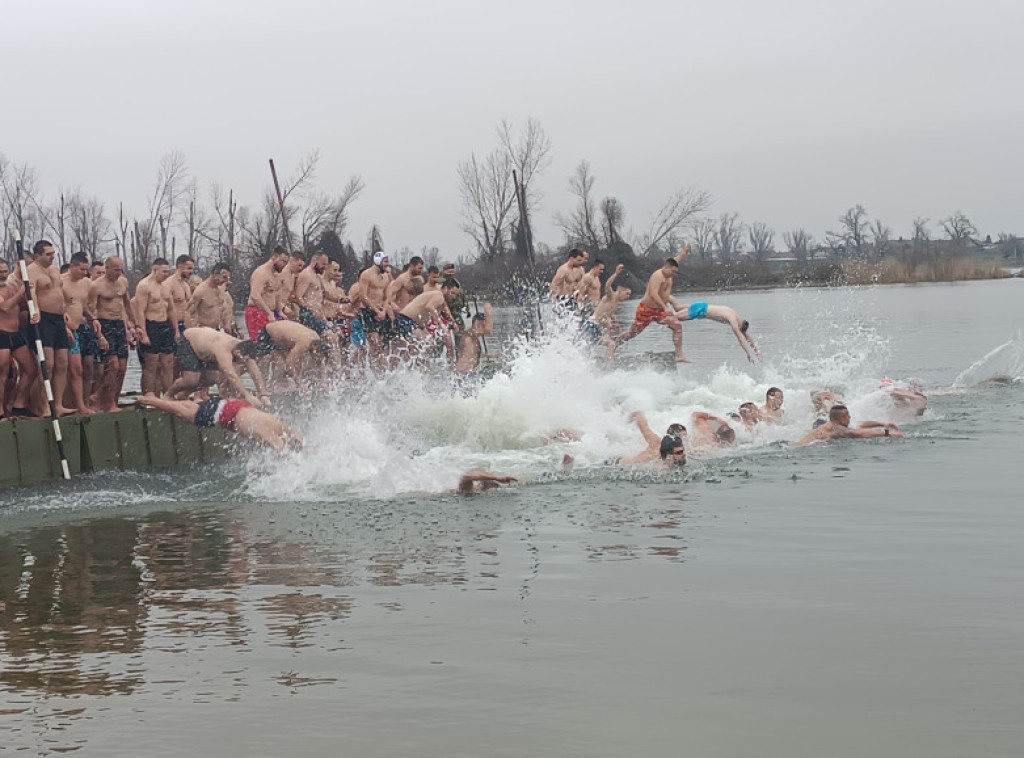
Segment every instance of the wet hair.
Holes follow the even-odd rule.
[[[421,256],[413,256],[410,260],[408,266],[412,266],[425,263]]]
[[[844,412],[848,412],[848,407],[842,404],[836,404],[838,405],[833,405],[829,411],[829,420],[833,422],[837,422]]]
[[[585,255],[585,251],[578,248],[574,248],[569,251],[567,258],[570,259],[581,257]]]
[[[772,396],[778,394],[783,394],[783,392],[780,388],[773,386],[768,389],[766,393],[766,397]]]
[[[65,263],[60,266],[59,273],[62,274],[66,273],[70,268],[71,264],[69,263]]]
[[[730,419],[737,420],[742,420],[742,418],[740,414],[736,412],[730,412],[727,414]]]
[[[457,288],[461,288],[459,281],[453,277],[445,278],[440,286],[444,289]]]
[[[486,314],[478,313],[473,316],[472,321],[474,323],[482,323],[486,321]]]
[[[161,257],[159,257],[154,259],[151,265],[153,269],[158,266],[166,265],[170,265],[168,260]]]
[[[735,439],[735,431],[727,425],[720,425],[715,434],[716,439],[721,442],[732,443]]]
[[[306,258],[305,253],[301,250],[295,250],[290,253],[290,258],[296,260],[301,260],[304,264]]]
[[[811,427],[815,429],[827,423],[824,418],[817,418],[813,423]]]
[[[742,403],[739,407],[741,410],[745,408],[749,410],[756,411],[758,406],[754,403],[749,401],[748,402]]]
[[[32,252],[33,256],[37,256],[43,253],[46,247],[52,247],[53,245],[51,242],[45,239],[41,239],[34,244],[32,248]]]
[[[105,266],[105,265],[104,261],[97,259],[92,261],[90,265],[90,269],[97,267],[101,267]]]
[[[740,329],[741,333],[746,334],[747,331],[749,327],[749,322],[748,320],[744,320],[741,325]]]
[[[289,254],[287,249],[280,245],[277,245],[269,257],[273,258],[277,257],[281,255],[287,255]]]
[[[440,271],[436,265],[434,266],[430,266],[427,270],[428,275],[431,274],[440,274]]]
[[[83,252],[76,252],[71,256],[70,261],[71,264],[81,264],[83,263],[88,264],[89,262],[88,256]]]
[[[224,271],[231,272],[231,267],[229,263],[222,261],[220,261],[213,266],[211,273],[215,274]]]
[[[672,435],[667,435],[662,438],[659,449],[659,453],[662,460],[666,460],[669,455],[675,453],[678,449],[683,447],[683,443],[680,437]],[[685,449],[681,452],[685,453]]]
[[[243,357],[256,358],[260,356],[260,349],[256,342],[251,340],[246,340],[239,343],[235,348]]]
[[[589,270],[591,271],[598,266],[602,266],[605,264],[599,259],[595,259],[592,263]]]
[[[667,431],[667,435],[674,436],[678,436],[686,432],[686,428],[683,424],[677,423],[673,423],[668,427]]]
[[[175,260],[175,266],[178,267],[190,262],[195,263],[194,259],[189,255],[183,254],[178,256]]]
[[[674,268],[678,269],[679,265],[677,261],[673,258],[667,258],[664,265],[668,265]]]

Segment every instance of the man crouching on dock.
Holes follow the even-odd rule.
[[[303,445],[303,439],[299,434],[271,414],[254,407],[247,400],[235,399],[209,399],[200,403],[190,400],[172,400],[150,394],[136,399],[136,404],[168,412],[186,422],[196,426],[209,428],[218,426],[246,437],[264,442],[280,453],[289,445],[301,449]]]

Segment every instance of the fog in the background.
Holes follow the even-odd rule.
[[[206,199],[212,180],[234,189],[240,203],[257,206],[272,156],[284,174],[313,148],[320,148],[319,187],[338,190],[352,174],[362,175],[367,189],[352,207],[349,236],[359,249],[371,224],[380,224],[387,248],[438,246],[446,258],[471,253],[472,241],[460,229],[456,166],[461,159],[497,147],[496,124],[538,118],[552,140],[551,162],[539,184],[545,198],[535,220],[537,239],[554,246],[563,240],[551,216],[574,205],[565,183],[581,158],[591,161],[597,199],[614,194],[626,207],[626,227],[642,227],[659,202],[681,185],[696,185],[714,196],[712,213],[738,212],[744,222],[765,221],[779,233],[802,225],[819,237],[849,207],[858,203],[905,237],[915,217],[941,218],[962,209],[984,234],[1024,231],[1020,126],[1024,109],[1018,86],[1024,7],[1020,3],[820,2],[344,2],[40,0],[2,5],[0,150],[11,160],[37,166],[47,195],[75,186],[106,201],[109,216],[119,201],[141,214],[161,156],[175,149],[184,153]]]

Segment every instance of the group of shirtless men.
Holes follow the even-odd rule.
[[[742,320],[735,310],[727,306],[696,302],[683,307],[672,296],[672,286],[681,261],[690,252],[687,244],[678,255],[668,259],[650,277],[630,328],[622,332],[614,314],[618,304],[630,298],[632,293],[629,287],[613,287],[625,267],[619,264],[602,288],[599,278],[604,274],[605,264],[596,259],[584,273],[589,260],[588,251],[576,248],[570,251],[567,259],[558,269],[549,286],[551,298],[558,312],[579,319],[581,331],[593,342],[602,342],[607,348],[607,357],[611,359],[619,345],[637,336],[652,323],[662,324],[671,330],[677,362],[689,362],[682,350],[682,322],[706,318],[729,326],[750,362],[761,358],[757,345],[748,332],[749,322]]]
[[[278,249],[252,273],[244,322],[249,335],[240,335],[230,294],[231,266],[218,262],[204,281],[195,274],[195,261],[185,254],[176,259],[173,273],[169,261],[158,257],[132,294],[119,257],[90,261],[84,253],[75,253],[61,271],[54,263],[55,247],[44,239],[33,246],[27,268],[31,294],[38,313],[30,319],[21,275],[0,259],[0,416],[44,416],[49,414],[29,336],[30,325],[37,329],[51,377],[57,415],[117,412],[131,348],[137,348],[142,366],[141,387],[146,404],[161,407],[199,425],[218,425],[244,432],[243,418],[274,418],[257,410],[270,408],[267,379],[276,374],[279,385],[292,378],[299,389],[307,389],[315,363],[324,373],[332,356],[341,362],[349,355],[364,355],[375,365],[393,364],[396,355],[416,356],[430,344],[447,355],[455,372],[472,373],[482,359],[481,341],[494,327],[489,303],[464,325],[464,302],[453,264],[424,272],[424,262],[416,256],[399,276],[392,276],[387,255],[380,252],[346,293],[339,264],[318,251],[307,261],[302,253]],[[269,441],[277,448],[288,441],[280,426]],[[205,390],[220,383],[222,398],[209,401]],[[253,391],[240,378],[246,372],[250,374]]]

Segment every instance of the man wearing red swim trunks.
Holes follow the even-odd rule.
[[[681,260],[690,252],[687,244],[678,256],[666,260],[662,267],[651,275],[643,298],[638,306],[634,320],[629,330],[619,335],[609,348],[608,359],[613,358],[616,347],[636,336],[654,322],[660,323],[671,329],[677,362],[689,362],[682,353],[681,336],[681,324],[675,312],[680,306],[671,295],[673,281]]]
[[[282,280],[280,274],[288,263],[290,258],[288,251],[279,246],[267,261],[254,269],[250,281],[250,293],[245,315],[245,322],[251,339],[256,339],[260,331],[271,321],[281,320],[280,309],[283,299],[281,295]],[[291,293],[284,293],[285,297]]]

